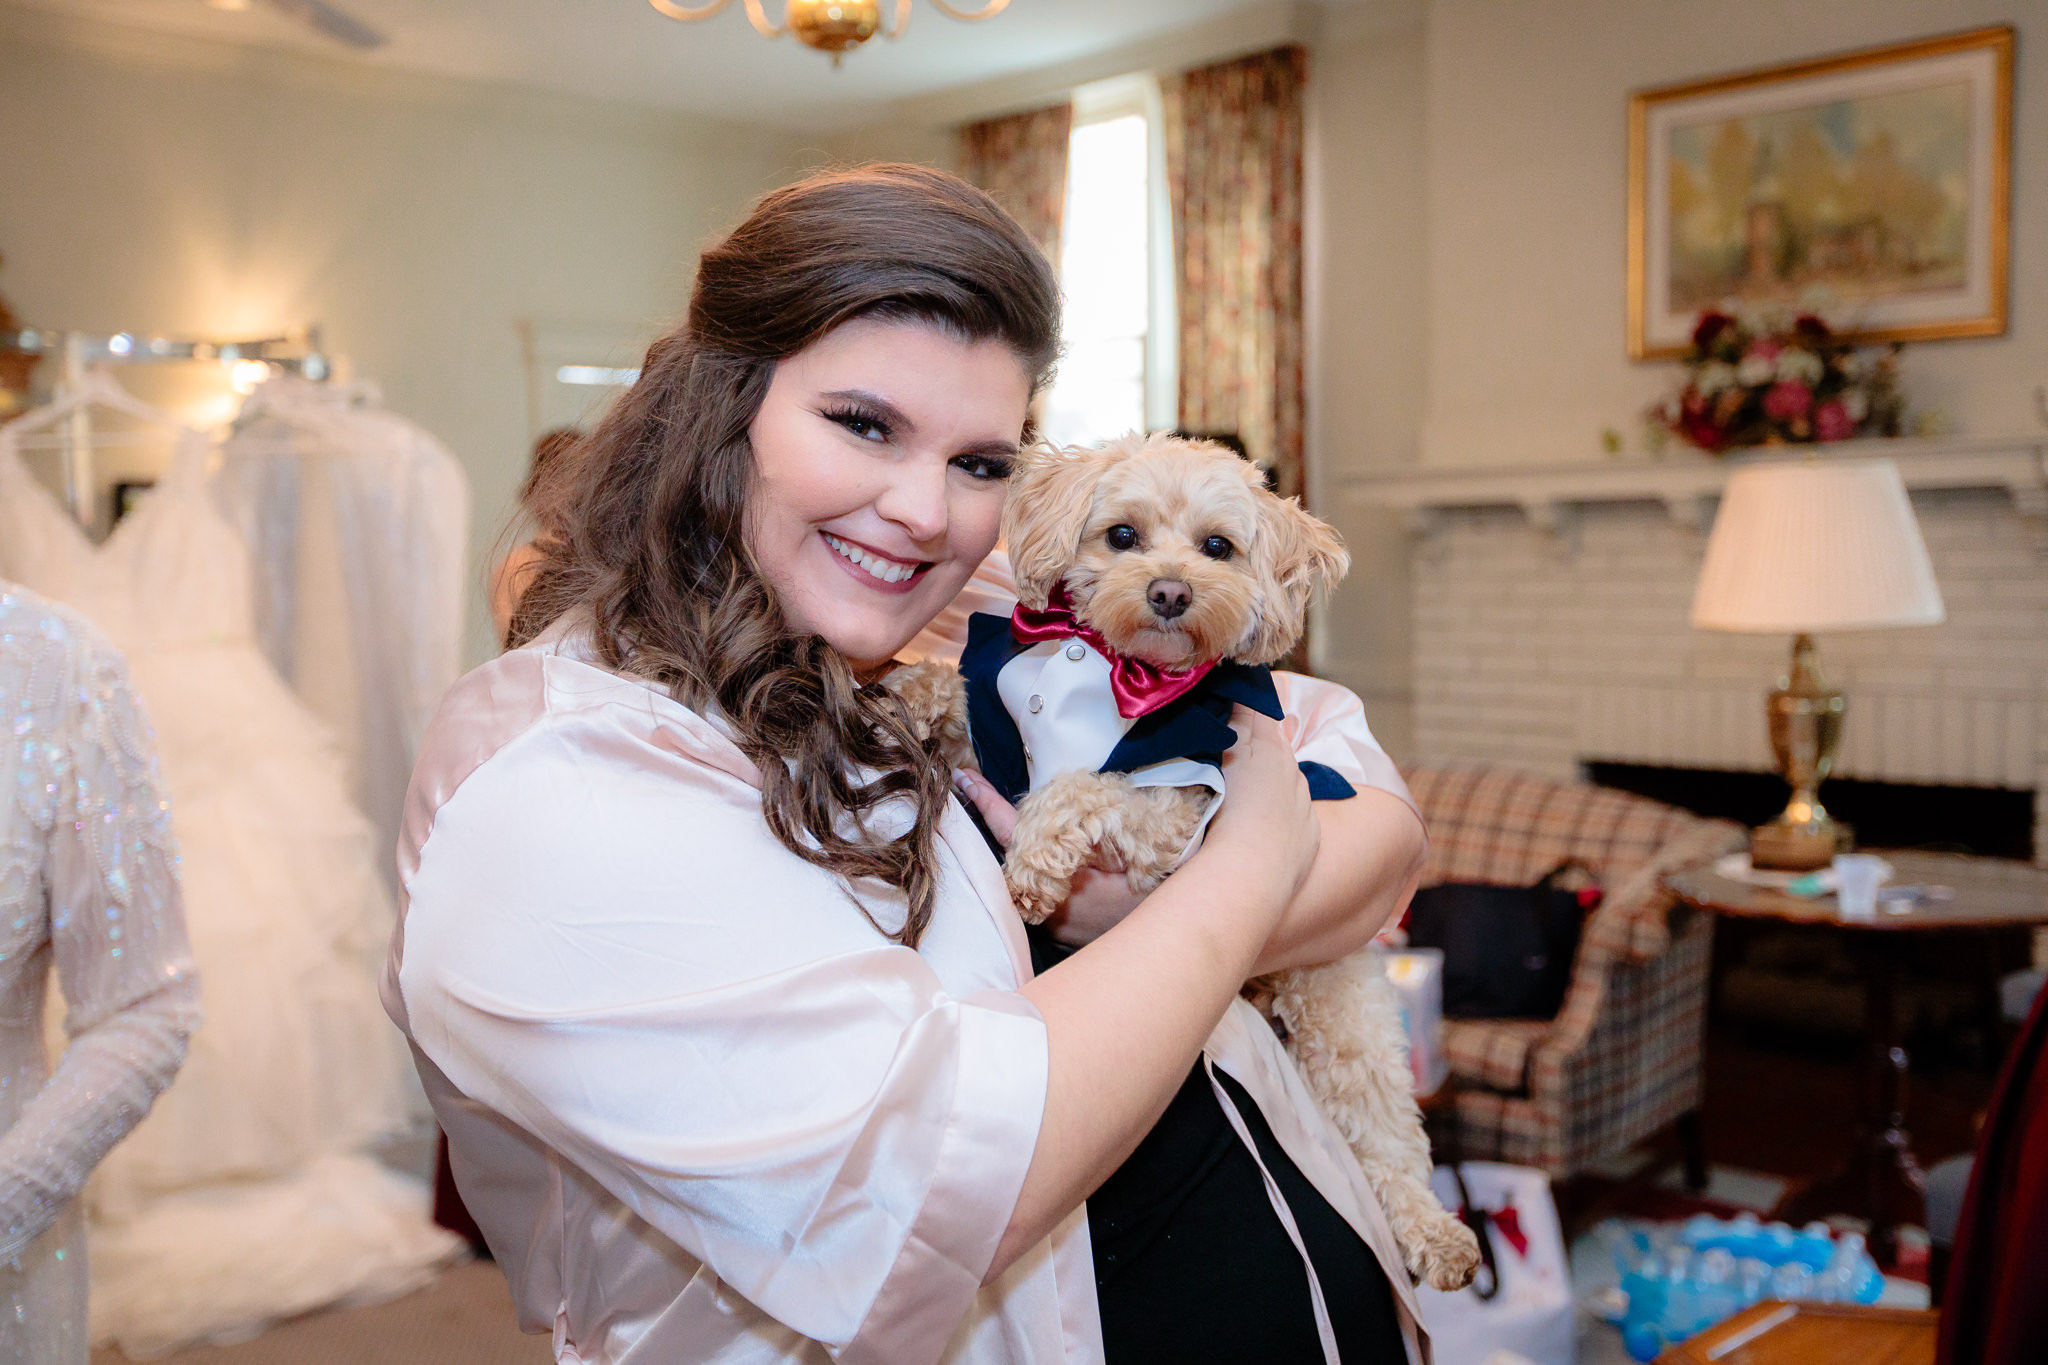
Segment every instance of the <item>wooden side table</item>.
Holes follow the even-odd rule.
[[[1925,1221],[1924,1175],[1912,1149],[1905,1119],[1908,1055],[1897,1007],[1898,988],[1930,934],[1996,930],[2048,924],[2048,872],[2020,861],[1874,849],[1895,868],[1891,885],[1937,885],[1953,888],[1950,900],[1881,904],[1874,918],[1842,919],[1833,896],[1804,899],[1725,878],[1706,865],[1666,876],[1665,885],[1685,903],[1720,916],[1826,926],[1844,933],[1864,981],[1866,1050],[1858,1132],[1848,1165],[1846,1188],[1833,1191],[1845,1207],[1810,1212],[1850,1211],[1870,1219],[1872,1253],[1883,1263],[1893,1260],[1895,1230],[1900,1223]]]
[[[1657,1365],[1932,1365],[1936,1355],[1939,1316],[1936,1312],[1844,1305],[1766,1301],[1658,1356]]]

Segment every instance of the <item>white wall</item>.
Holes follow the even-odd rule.
[[[1630,362],[1625,347],[1626,106],[1632,89],[2000,22],[2017,26],[2013,171],[2011,327],[2005,338],[1909,345],[1903,363],[1908,401],[1945,412],[1954,430],[2003,434],[2032,428],[2032,387],[2048,378],[2048,5],[2032,0],[1548,0],[1430,0],[1427,25],[1428,305],[1428,410],[1421,453],[1427,463],[1464,464],[1598,460],[1600,428],[1612,425],[1635,437],[1640,409],[1670,386],[1673,366]]]
[[[481,557],[499,532],[526,460],[530,435],[517,318],[537,319],[556,334],[646,336],[682,310],[698,246],[798,164],[800,145],[791,135],[622,106],[83,25],[0,6],[0,127],[7,128],[5,170],[0,177],[0,286],[23,319],[40,326],[212,335],[258,333],[318,321],[329,348],[381,383],[389,406],[429,428],[461,457],[473,482],[473,546]],[[491,646],[480,606],[473,616],[469,655],[481,659]]]

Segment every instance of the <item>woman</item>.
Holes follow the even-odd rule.
[[[533,537],[515,543],[491,569],[487,585],[487,599],[497,639],[507,641],[520,597],[545,558],[539,542],[546,538],[545,528],[535,526]],[[522,512],[531,507],[544,481],[551,477],[554,467],[573,449],[581,433],[574,428],[560,427],[548,430],[537,439],[531,451],[529,469],[518,490],[517,501]]]
[[[99,1161],[140,1121],[179,1068],[199,1016],[199,990],[183,919],[174,842],[150,736],[119,654],[83,619],[0,579],[0,711],[11,737],[0,753],[0,901],[0,1144],[0,1361],[25,1365],[85,1365],[89,1354],[83,1220],[76,1199]],[[67,1046],[52,1070],[44,1045],[44,1002],[53,963],[65,997]]]
[[[410,900],[384,984],[450,1140],[454,1172],[534,1331],[551,1326],[561,1361],[1099,1361],[1103,1337],[1083,1202],[1131,1154],[1201,1062],[1230,1073],[1261,1131],[1286,1146],[1288,1176],[1335,1202],[1378,1260],[1372,1283],[1334,1285],[1291,1306],[1320,1348],[1351,1298],[1379,1299],[1382,1358],[1416,1350],[1410,1291],[1388,1304],[1389,1237],[1338,1137],[1316,1117],[1267,1027],[1235,998],[1248,975],[1355,948],[1399,901],[1421,851],[1419,824],[1393,797],[1366,792],[1354,811],[1314,812],[1280,728],[1242,711],[1225,767],[1232,797],[1187,867],[1137,904],[1101,885],[1070,903],[1063,932],[1078,951],[1036,976],[993,855],[874,678],[958,595],[995,546],[1005,478],[1056,350],[1057,288],[1043,257],[989,199],[953,178],[906,166],[818,176],[773,195],[702,260],[686,324],[651,348],[641,376],[542,500],[558,539],[520,606],[515,649],[457,686],[422,747],[399,856]],[[1005,811],[975,788],[992,826]]]

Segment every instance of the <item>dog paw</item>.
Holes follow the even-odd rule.
[[[1066,880],[1049,875],[1027,865],[1005,866],[1005,874],[1013,905],[1022,920],[1029,925],[1041,923],[1064,905],[1071,891]]]
[[[1439,1219],[1431,1219],[1429,1228],[1417,1230],[1420,1234],[1404,1248],[1409,1269],[1420,1282],[1440,1291],[1449,1292],[1464,1288],[1471,1283],[1481,1262],[1480,1248],[1473,1230],[1454,1216],[1447,1213]]]

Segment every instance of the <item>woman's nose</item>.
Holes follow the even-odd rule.
[[[890,484],[877,500],[876,507],[881,516],[901,527],[910,538],[922,544],[941,538],[948,527],[945,469],[943,465],[935,470],[920,468],[898,468]]]

